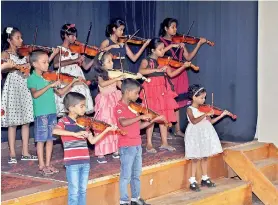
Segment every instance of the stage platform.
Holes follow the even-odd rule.
[[[66,204],[67,186],[65,169],[63,165],[63,154],[62,145],[58,143],[54,145],[52,160],[52,164],[61,171],[59,173],[50,177],[44,177],[38,174],[38,161],[20,161],[21,147],[17,146],[17,150],[18,163],[13,165],[7,163],[9,155],[8,147],[2,147],[1,170],[1,182],[2,204],[57,204]],[[182,188],[188,185],[186,172],[189,170],[189,161],[184,159],[184,139],[180,137],[169,139],[169,143],[177,149],[175,152],[163,151],[159,150],[160,142],[160,136],[156,133],[153,138],[154,146],[159,152],[156,154],[150,154],[145,152],[145,138],[143,135],[143,162],[142,185],[142,194],[146,199],[168,193],[176,189]],[[112,156],[108,156],[108,164],[98,164],[94,155],[93,149],[90,149],[91,161],[91,168],[88,186],[88,202],[94,199],[94,203],[87,203],[101,205],[103,204],[112,205],[117,203],[119,194],[118,186],[120,162],[119,159],[113,159]],[[217,155],[209,160],[209,172],[213,178],[225,177],[229,174],[221,155]],[[239,145],[241,143],[222,142],[223,148]],[[36,152],[34,144],[30,144],[30,153],[35,154]]]

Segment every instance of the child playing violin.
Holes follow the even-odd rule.
[[[68,92],[75,82],[80,81],[76,77],[72,82],[65,87],[61,89],[56,89],[55,87],[59,86],[61,82],[57,81],[51,84],[42,77],[42,73],[48,71],[49,63],[48,55],[42,51],[33,51],[30,56],[30,61],[31,65],[34,69],[33,73],[30,76],[27,81],[27,85],[31,92],[33,99],[33,109],[35,118],[34,123],[34,137],[37,144],[37,152],[39,163],[39,173],[45,176],[54,174],[60,171],[54,167],[50,163],[53,146],[53,142],[52,131],[57,122],[56,108],[54,92],[58,95],[61,96]],[[44,162],[44,145],[46,143],[46,159]]]
[[[18,126],[22,126],[21,130],[22,140],[22,153],[21,160],[38,160],[36,156],[30,154],[28,149],[29,137],[29,123],[34,122],[33,111],[32,97],[27,85],[27,76],[23,75],[20,71],[13,69],[13,65],[10,65],[4,70],[9,72],[6,79],[2,92],[1,107],[5,111],[5,115],[1,117],[1,127],[8,127],[8,139],[10,151],[10,156],[8,162],[10,164],[17,163],[15,148],[16,130]],[[1,54],[1,58],[5,59],[9,59],[16,64],[22,65],[30,68],[29,64],[26,57],[20,59],[17,53],[17,48],[22,46],[23,42],[21,33],[18,28],[12,27],[7,27],[3,29],[2,38],[2,47],[3,51]]]
[[[220,144],[219,138],[212,124],[213,124],[225,116],[231,114],[225,110],[221,115],[215,118],[211,119],[210,116],[213,115],[213,111],[206,113],[200,112],[198,109],[200,105],[204,104],[206,95],[206,91],[205,88],[194,84],[189,87],[189,97],[192,101],[192,105],[187,108],[187,116],[189,123],[186,129],[184,138],[185,144],[185,157],[192,160],[192,175],[189,180],[190,184],[190,189],[194,191],[200,191],[200,189],[195,178],[197,165],[198,160],[201,160],[202,174],[201,186],[213,187],[217,186],[210,180],[210,179],[207,175],[207,158],[222,152],[221,142]]]
[[[139,71],[142,75],[151,79],[150,83],[144,82],[143,86],[146,95],[144,96],[141,90],[140,97],[143,102],[147,101],[148,107],[152,109],[160,114],[165,116],[168,122],[176,122],[176,118],[174,110],[178,108],[178,105],[174,98],[178,95],[174,92],[174,87],[170,79],[178,75],[190,66],[190,62],[186,62],[179,68],[174,70],[168,66],[159,66],[157,61],[158,57],[164,57],[164,43],[158,38],[156,38],[151,41],[149,46],[151,53],[147,58],[143,59],[140,66]],[[165,149],[169,151],[173,151],[176,149],[169,145],[167,141],[167,127],[163,124],[159,124],[162,142],[162,143],[159,149]],[[147,142],[146,151],[149,153],[156,153],[157,151],[153,148],[152,141],[152,137],[153,133],[154,125],[152,125],[146,128]]]
[[[108,71],[113,68],[113,62],[111,53],[107,52],[101,52],[95,57],[95,61],[93,67],[97,75],[97,80],[100,93],[95,97],[95,110],[96,114],[95,118],[103,121],[109,124],[116,124],[117,122],[114,113],[114,109],[118,102],[122,98],[121,91],[116,88],[121,88],[121,80],[123,79],[123,75],[109,80]],[[95,155],[98,157],[97,162],[100,163],[107,163],[105,156],[112,153],[112,158],[119,158],[118,151],[118,135],[115,133],[108,133],[105,138],[101,139],[95,146]]]
[[[91,132],[87,131],[82,127],[78,126],[76,122],[78,116],[83,116],[86,111],[86,101],[85,96],[79,93],[73,92],[69,92],[64,98],[64,104],[69,113],[68,115],[60,119],[57,125],[53,130],[53,134],[61,136],[63,144],[64,152],[64,161],[66,168],[66,172],[68,184],[68,204],[71,205],[86,205],[86,191],[87,187],[90,168],[90,159],[89,152],[87,144],[87,139],[91,144],[95,144],[99,140],[105,136],[109,131],[114,131],[118,128],[115,126],[110,126],[106,128],[103,132],[98,135],[94,137]]]
[[[159,35],[162,42],[164,43],[165,47],[164,51],[166,56],[170,56],[174,59],[179,60],[181,61],[183,58],[190,62],[196,55],[201,46],[205,43],[206,43],[206,39],[202,38],[200,38],[200,40],[192,52],[188,52],[184,44],[184,43],[177,44],[173,42],[172,43],[172,39],[177,33],[178,22],[176,19],[172,18],[166,18],[161,24],[160,26]],[[187,93],[189,85],[189,81],[188,79],[187,72],[183,72],[180,74],[175,76],[172,80],[173,83],[176,91],[178,95],[176,98],[176,100],[179,106],[179,108],[181,108],[187,105],[188,101],[188,95]],[[179,111],[177,108],[176,112],[177,122],[175,125],[175,130],[174,135],[181,136],[183,136],[183,133],[181,132]]]
[[[59,67],[59,60],[61,60],[61,67],[60,72],[72,75],[72,76],[85,78],[84,74],[80,66],[81,66],[86,70],[90,69],[93,63],[92,59],[87,65],[85,62],[85,57],[81,56],[77,53],[73,53],[69,48],[72,43],[73,45],[77,38],[77,30],[75,26],[75,24],[66,24],[62,26],[60,33],[61,38],[63,41],[63,45],[59,46],[62,50],[62,51],[70,53],[67,56],[63,55],[57,55],[54,59],[54,67],[57,68]],[[74,86],[71,90],[71,92],[77,92],[82,94],[87,97],[86,98],[86,113],[89,114],[93,112],[93,102],[90,91],[88,86],[82,83],[77,84],[79,85]],[[63,103],[63,97],[60,97],[56,95],[56,104],[58,116],[61,116],[65,114],[65,111]]]
[[[105,51],[110,51],[113,55],[117,56],[121,55],[120,56],[121,59],[115,59],[114,65],[114,69],[119,69],[121,68],[121,64],[120,60],[122,60],[123,64],[123,68],[125,71],[129,71],[128,64],[126,57],[128,57],[134,62],[138,61],[137,60],[143,52],[148,45],[151,39],[147,40],[136,54],[133,53],[127,44],[121,43],[119,42],[119,38],[123,36],[123,34],[125,27],[125,23],[123,20],[116,18],[117,19],[112,19],[109,25],[107,25],[106,30],[106,37],[109,38],[105,40],[101,43],[100,48],[101,49]]]
[[[140,83],[133,79],[125,79],[122,83],[121,89],[122,93],[122,99],[119,101],[114,110],[117,121],[118,126],[121,130],[125,130],[127,133],[127,135],[120,135],[118,144],[119,148],[121,165],[120,178],[120,205],[128,205],[129,203],[128,186],[129,182],[131,186],[131,205],[149,205],[143,201],[140,197],[140,178],[142,167],[142,152],[140,130],[152,125],[154,122],[165,119],[162,115],[155,118],[149,122],[143,122],[142,124],[140,120],[147,121],[151,118],[151,114],[137,116],[136,114],[129,109],[129,102],[135,102],[138,98],[141,87]]]

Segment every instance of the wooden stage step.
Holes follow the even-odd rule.
[[[252,197],[251,184],[243,181],[231,179],[223,178],[215,181],[218,187],[212,188],[205,188],[201,187],[201,192],[196,192],[188,191],[188,189],[184,189],[174,192],[155,198],[146,201],[153,205],[221,205],[247,205],[252,204]]]
[[[278,149],[273,144],[256,142],[244,145],[233,148],[229,148],[224,151],[224,159],[228,165],[232,168],[241,179],[245,181],[250,181],[252,184],[252,190],[264,204],[271,205],[278,205]]]

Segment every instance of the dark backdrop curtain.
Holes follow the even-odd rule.
[[[156,27],[155,23],[156,11],[156,3],[158,2],[152,1],[110,1],[110,18],[119,18],[123,19],[126,23],[125,34],[131,35],[140,28],[140,31],[135,35],[141,37],[148,39],[153,38],[156,34],[155,27]],[[129,71],[137,73],[140,65],[141,60],[148,54],[147,48],[135,64],[129,59]],[[141,46],[136,46],[130,45],[131,50],[135,53],[139,50]]]
[[[210,40],[215,42],[215,46],[211,47],[207,45],[203,45],[193,62],[200,67],[200,71],[196,73],[188,70],[190,84],[199,83],[206,87],[207,91],[207,103],[211,103],[211,93],[214,92],[214,105],[229,110],[237,115],[238,119],[234,122],[230,118],[225,118],[215,126],[220,137],[225,140],[234,141],[245,141],[252,140],[255,136],[257,117],[257,42],[258,2],[193,2],[157,2],[156,9],[156,31],[158,32],[158,27],[165,17],[171,17],[177,18],[179,22],[178,33],[187,33],[192,21],[196,21],[190,33],[192,36],[202,36]],[[185,121],[186,116],[185,109],[181,109],[181,113],[183,130],[185,128]],[[188,51],[194,48],[187,45]]]
[[[196,21],[190,33],[194,36],[203,36],[216,43],[215,47],[203,45],[193,62],[200,67],[200,72],[196,73],[188,70],[190,83],[202,83],[207,89],[208,93],[207,102],[211,103],[211,93],[214,92],[214,104],[219,107],[228,109],[238,115],[237,122],[232,122],[228,117],[215,126],[222,140],[243,141],[252,140],[255,134],[257,114],[257,29],[258,2],[252,2],[158,2],[150,1],[138,2],[134,1],[88,2],[2,2],[1,21],[2,28],[6,26],[18,26],[22,32],[25,43],[29,44],[33,42],[33,35],[36,25],[39,29],[36,43],[40,45],[55,46],[62,43],[59,35],[60,27],[65,23],[69,22],[76,23],[78,31],[78,37],[79,41],[85,41],[90,21],[94,24],[89,43],[98,46],[104,38],[105,28],[111,18],[120,17],[127,22],[126,33],[131,34],[141,27],[138,37],[152,38],[158,35],[159,25],[165,17],[176,17],[179,21],[179,33],[186,33],[192,21]],[[146,55],[146,51],[135,64],[130,63],[130,70],[136,73],[142,58]],[[185,108],[181,112],[183,131],[185,128]],[[7,134],[2,128],[2,140],[6,140]],[[132,50],[136,52],[140,47],[132,46]],[[192,46],[187,46],[188,50],[192,50]]]

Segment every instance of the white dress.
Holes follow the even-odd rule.
[[[70,92],[77,92],[84,95],[86,98],[86,114],[88,114],[93,113],[94,109],[93,101],[92,98],[89,87],[87,85],[83,84],[81,85],[75,85],[71,88]],[[61,67],[61,73],[66,73],[76,77],[81,77],[85,79],[84,73],[83,72],[81,68],[77,64],[73,64],[63,67]],[[59,96],[55,94],[56,105],[57,113],[58,116],[64,116],[66,112],[63,103],[64,96],[60,97]],[[64,51],[68,51],[68,56],[63,56],[62,54],[61,61],[69,60],[73,60],[78,58],[78,54],[75,54],[70,51],[70,49],[60,46],[59,47]],[[63,88],[66,85],[62,85]]]
[[[33,103],[31,93],[27,86],[27,80],[28,76],[24,76],[20,71],[15,70],[8,73],[2,92],[1,107],[5,112],[4,116],[1,116],[1,127],[6,127],[22,125],[30,123],[34,121],[33,108]],[[9,53],[11,60],[20,65],[27,63],[26,57],[21,59],[17,56],[13,54]]]
[[[222,152],[223,151],[221,145],[218,135],[210,121],[205,118],[201,121],[195,125],[191,123],[189,117],[187,116],[189,123],[186,129],[184,141],[185,141],[185,157],[188,159],[197,159],[212,156]],[[200,112],[197,108],[190,106],[189,108],[191,109],[194,117],[196,118],[204,114],[204,113]]]

